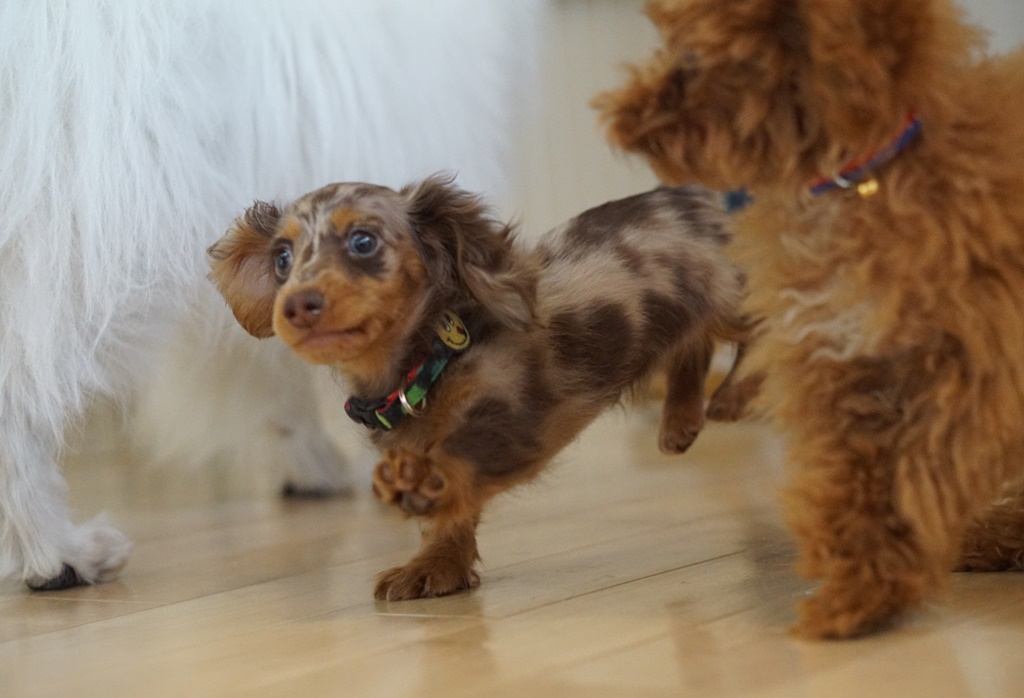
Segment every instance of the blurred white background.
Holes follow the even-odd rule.
[[[966,8],[971,19],[977,24],[986,28],[990,31],[991,46],[997,51],[1004,52],[1013,48],[1024,40],[1024,3],[1019,0],[964,0],[961,5]]]

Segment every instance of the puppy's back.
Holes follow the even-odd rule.
[[[712,193],[693,186],[672,189],[663,188],[605,204],[587,211],[547,234],[535,250],[540,273],[537,303],[538,324],[546,330],[555,361],[562,370],[599,394],[616,395],[656,366],[667,351],[698,337],[724,334],[734,323],[741,293],[741,276],[722,251],[728,238],[725,215]]]

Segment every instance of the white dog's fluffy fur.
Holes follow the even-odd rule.
[[[316,423],[311,374],[278,348],[237,341],[229,312],[206,284],[204,250],[253,199],[286,199],[334,180],[366,180],[395,185],[441,169],[456,170],[467,188],[502,193],[508,182],[510,134],[527,84],[540,0],[221,0],[123,0],[7,0],[0,7],[0,169],[0,577],[20,577],[35,586],[74,570],[76,582],[96,582],[116,575],[130,548],[126,538],[102,517],[80,526],[72,523],[57,458],[68,426],[97,394],[127,395],[144,383],[141,423],[212,453],[227,443],[245,443],[252,467],[290,465],[289,479],[299,489],[338,490],[346,483],[335,449]],[[164,440],[155,451],[170,459],[182,449]],[[211,384],[212,388],[182,397],[180,386]],[[198,367],[186,381],[176,373],[176,363]],[[166,419],[168,400],[189,426]]]

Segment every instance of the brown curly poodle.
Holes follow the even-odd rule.
[[[648,6],[665,44],[619,89],[596,99],[616,146],[643,154],[666,183],[698,182],[721,189],[747,188],[753,202],[737,216],[736,256],[748,267],[750,293],[747,310],[763,319],[758,342],[745,357],[745,372],[767,374],[759,400],[775,414],[787,437],[793,471],[785,515],[799,542],[802,574],[822,582],[815,595],[801,603],[797,631],[808,637],[845,638],[879,629],[939,591],[952,569],[996,570],[1024,568],[1024,52],[989,58],[979,31],[967,26],[953,4],[940,0],[661,0]]]

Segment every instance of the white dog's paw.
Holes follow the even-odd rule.
[[[109,581],[115,578],[127,562],[132,546],[127,537],[112,525],[103,514],[75,529],[69,548],[65,550],[63,568],[54,576],[35,575],[27,577],[26,584],[32,589],[38,591],[52,591]]]
[[[116,578],[126,563],[131,551],[132,546],[127,537],[111,524],[104,514],[77,528],[75,550],[69,563],[87,583],[97,583],[109,581]]]
[[[29,588],[34,591],[56,591],[89,584],[77,573],[74,568],[67,564],[64,564],[61,572],[54,576],[48,578],[41,576],[32,576],[26,579],[26,583]]]
[[[302,427],[279,427],[276,446],[280,451],[277,457],[285,464],[285,480],[281,492],[283,496],[293,498],[321,498],[349,494],[352,486],[349,468],[345,458],[318,423]]]

